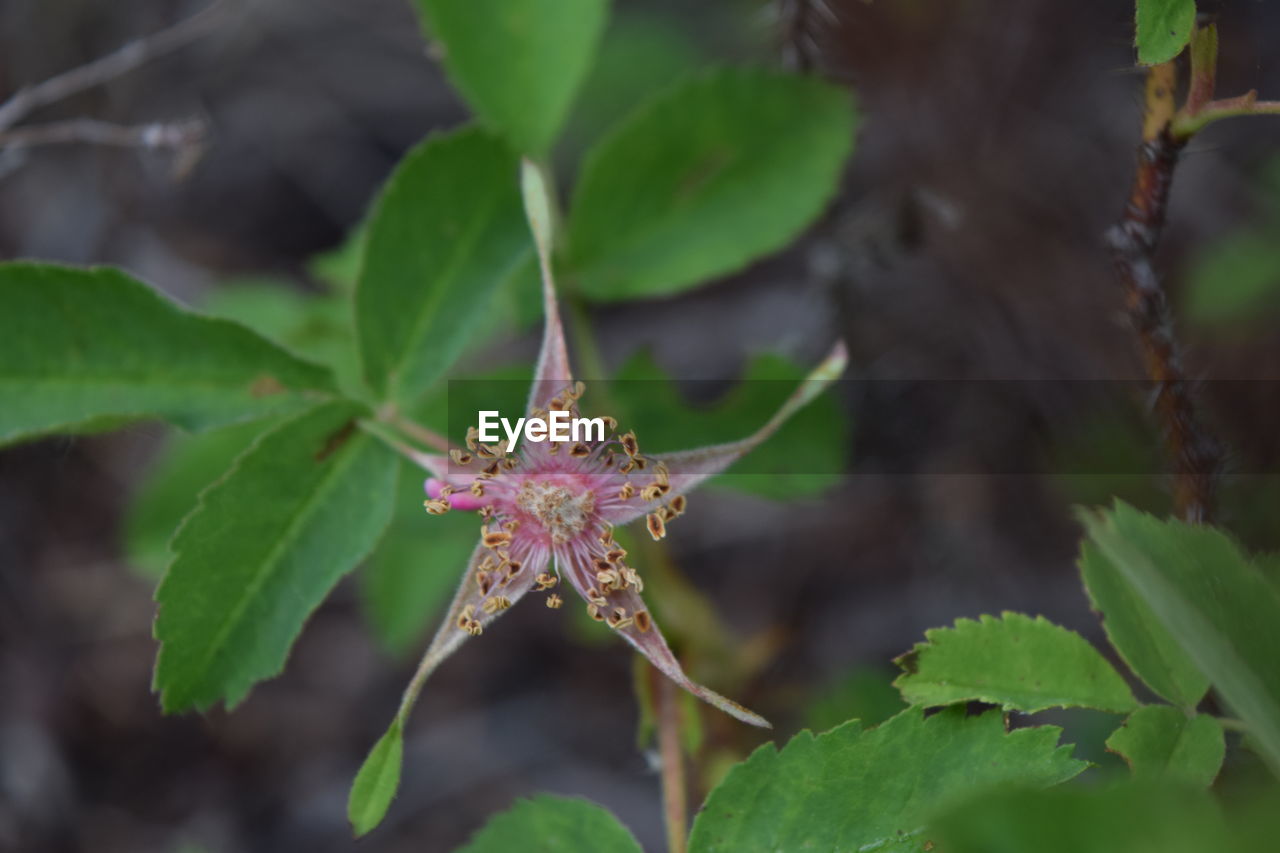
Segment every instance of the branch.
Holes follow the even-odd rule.
[[[132,41],[115,51],[89,63],[70,70],[30,87],[21,89],[0,106],[0,131],[11,128],[33,111],[112,80],[173,51],[211,32],[220,21],[228,5],[222,0],[215,0],[209,6],[192,16],[160,32]]]
[[[1138,166],[1122,219],[1107,234],[1115,268],[1124,287],[1126,308],[1138,341],[1146,372],[1155,387],[1154,409],[1162,427],[1166,449],[1173,462],[1175,510],[1187,521],[1206,522],[1212,518],[1215,486],[1221,466],[1221,447],[1206,430],[1198,415],[1193,395],[1182,366],[1181,348],[1175,336],[1168,301],[1152,261],[1165,219],[1173,171],[1186,139],[1172,135],[1175,70],[1171,62],[1153,68],[1147,78],[1143,141],[1138,150]]]
[[[84,118],[23,127],[0,133],[0,149],[13,148],[29,148],[37,146],[80,143],[148,149],[178,149],[198,145],[205,134],[205,124],[201,120],[128,126]]]
[[[1211,123],[1226,118],[1250,115],[1280,114],[1280,101],[1258,101],[1256,91],[1252,90],[1239,96],[1214,100],[1219,42],[1216,26],[1212,16],[1201,14],[1197,19],[1190,46],[1190,86],[1185,104],[1172,120],[1170,132],[1175,139],[1185,141]]]
[[[680,735],[681,723],[676,684],[650,666],[650,677],[655,679],[658,705],[657,721],[666,834],[669,853],[685,853],[687,846],[688,825],[687,812],[687,795]]]

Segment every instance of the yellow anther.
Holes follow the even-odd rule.
[[[511,600],[503,596],[495,596],[485,600],[482,606],[482,610],[487,614],[492,614],[510,608],[512,604]]]
[[[669,506],[678,516],[685,512],[687,502],[685,495],[678,495],[671,499]]]
[[[449,450],[450,457],[456,464],[465,466],[471,462],[474,457],[469,453],[457,448]]]
[[[555,587],[559,581],[558,576],[547,572],[538,574],[535,580],[538,591],[545,591]]]
[[[651,513],[646,516],[646,521],[649,532],[654,540],[661,540],[666,535],[665,524],[661,516],[656,513]]]
[[[559,609],[563,604],[563,599],[556,594],[550,594],[546,600],[546,606],[551,609]]]
[[[636,612],[633,618],[636,628],[642,633],[650,630],[652,623],[650,615],[647,611],[642,610]]]
[[[628,584],[634,587],[637,593],[642,593],[644,586],[642,579],[634,569],[624,567],[621,571],[624,581]]]
[[[584,458],[590,455],[592,449],[583,443],[576,443],[569,449],[569,455],[575,458]]]
[[[619,438],[621,445],[629,458],[633,458],[639,453],[637,440],[633,431],[629,431]]]
[[[474,481],[470,487],[470,493],[475,497],[479,498],[484,496],[484,487],[483,483],[479,481]]]
[[[606,553],[605,558],[609,563],[615,563],[623,559],[627,555],[627,551],[621,548],[616,548]]]
[[[589,603],[586,608],[589,616],[596,621],[604,621],[604,616],[601,611],[599,606],[593,603]]]
[[[623,500],[628,500],[635,495],[635,487],[628,481],[623,484],[618,494],[618,497]]]
[[[492,549],[507,545],[512,541],[512,535],[508,532],[500,531],[494,532],[487,532],[483,534],[482,541],[485,547]]]
[[[434,499],[424,501],[424,505],[428,513],[434,515],[442,515],[448,512],[450,508],[448,500]]]

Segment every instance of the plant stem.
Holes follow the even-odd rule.
[[[407,418],[395,411],[390,411],[387,415],[387,422],[418,442],[441,452],[447,453],[450,448],[448,440],[439,434]]]
[[[675,683],[651,667],[650,672],[655,681],[658,709],[657,719],[666,833],[669,853],[685,853],[687,845],[688,824],[687,815],[687,792],[681,744],[681,717]]]
[[[1218,717],[1217,720],[1222,727],[1227,730],[1246,733],[1250,730],[1247,724],[1240,720],[1234,718]]]
[[[1142,143],[1138,149],[1138,165],[1124,214],[1107,235],[1116,271],[1124,287],[1126,308],[1138,342],[1147,375],[1155,387],[1155,411],[1163,431],[1166,450],[1172,461],[1174,502],[1177,515],[1188,521],[1206,523],[1213,517],[1215,483],[1221,464],[1220,446],[1204,428],[1183,369],[1181,349],[1175,335],[1168,301],[1154,266],[1154,254],[1165,219],[1174,168],[1185,141],[1170,133],[1174,112],[1175,68],[1171,62],[1152,68],[1147,81]]]

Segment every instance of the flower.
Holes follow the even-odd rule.
[[[468,432],[465,449],[455,448],[448,456],[415,452],[414,459],[432,475],[425,483],[427,512],[437,515],[453,510],[478,512],[482,520],[479,541],[448,613],[433,639],[406,694],[405,707],[412,703],[423,681],[440,662],[531,591],[546,592],[546,606],[558,609],[564,601],[555,591],[563,580],[582,598],[591,617],[608,625],[670,679],[695,695],[748,724],[769,727],[768,722],[750,710],[690,680],[671,651],[642,598],[643,578],[613,538],[613,528],[643,518],[653,539],[664,538],[667,525],[684,513],[687,493],[765,440],[793,413],[842,372],[846,358],[843,344],[839,344],[771,419],[753,435],[740,441],[653,458],[643,455],[633,432],[619,433],[615,419],[607,418],[604,440],[577,442],[526,442],[513,452],[481,442],[474,427]],[[532,205],[530,212],[542,262],[545,330],[527,410],[529,418],[546,419],[550,411],[561,410],[576,418],[584,385],[573,380],[544,240]]]

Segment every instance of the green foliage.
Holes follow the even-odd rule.
[[[364,254],[367,235],[367,228],[362,224],[353,228],[340,244],[309,259],[306,266],[308,274],[330,287],[339,294],[348,295],[354,291],[358,281],[360,266]]]
[[[443,60],[451,79],[483,121],[506,136],[519,151],[534,158],[543,156],[554,142],[575,95],[592,62],[608,14],[608,0],[414,0],[431,32],[443,44]]]
[[[479,520],[474,514],[458,512],[431,518],[423,510],[423,472],[414,465],[402,462],[393,520],[384,537],[362,571],[362,599],[369,622],[376,636],[387,650],[398,656],[411,651],[438,617],[440,609],[456,589],[460,575],[467,564],[479,534]]]
[[[936,821],[936,849],[954,853],[1155,853],[1255,853],[1270,846],[1248,846],[1249,828],[1228,826],[1209,797],[1193,788],[1126,784],[1097,788],[1069,786],[1040,791],[997,791],[959,805]]]
[[[345,292],[315,294],[303,292],[291,282],[272,280],[233,280],[214,289],[201,308],[205,314],[230,320],[246,326],[284,349],[331,368],[336,376],[338,387],[348,394],[357,394],[362,385],[356,351],[350,294]]]
[[[651,8],[620,9],[612,16],[605,31],[596,62],[585,80],[565,132],[565,139],[576,150],[597,139],[625,116],[628,110],[654,93],[671,85],[705,64],[706,59],[690,33],[686,22],[675,15]]]
[[[988,787],[1004,785],[1048,786],[1076,776],[1087,765],[1070,757],[1071,747],[1057,747],[1058,729],[1049,726],[1007,732],[998,711],[967,718],[962,708],[949,709],[925,718],[919,708],[910,708],[872,730],[863,730],[855,720],[822,735],[801,732],[780,751],[766,744],[733,769],[708,798],[693,827],[689,848],[692,852],[768,850],[919,850],[929,817],[957,799]]]
[[[1221,725],[1213,718],[1203,714],[1189,716],[1180,710],[1169,706],[1143,706],[1132,713],[1123,724],[1106,742],[1108,749],[1122,756],[1129,765],[1135,778],[1166,779],[1206,787],[1212,783],[1222,765],[1225,754],[1225,742]]]
[[[676,451],[740,437],[765,423],[795,389],[795,381],[804,377],[805,371],[779,356],[764,354],[751,359],[741,379],[722,396],[706,405],[690,405],[670,376],[645,353],[626,362],[610,385],[610,395],[622,411],[609,413],[625,419],[624,428],[634,429],[646,452],[661,457],[663,451]],[[825,393],[800,410],[772,436],[728,472],[711,481],[715,485],[773,497],[814,494],[837,483],[846,464],[850,427],[837,399]],[[584,406],[593,402],[584,397]]]
[[[328,371],[294,357],[237,324],[188,314],[142,283],[112,268],[86,270],[32,263],[0,264],[0,361],[5,367],[0,383],[0,444],[50,433],[92,430],[138,418],[161,418],[187,429],[198,430],[296,409],[331,392],[333,385]]]
[[[133,499],[125,518],[125,548],[132,564],[146,575],[159,576],[171,557],[167,544],[184,516],[195,506],[198,493],[229,470],[233,461],[269,424],[261,421],[233,425],[196,435],[171,434]],[[202,308],[208,315],[238,322],[284,348],[332,368],[342,389],[354,389],[360,386],[349,298],[345,295],[305,295],[287,282],[271,280],[239,280],[215,288]]]
[[[517,182],[517,160],[500,142],[474,127],[430,138],[407,155],[390,178],[372,214],[356,298],[356,323],[365,379],[380,397],[402,404],[419,396],[451,365],[491,307],[491,299],[504,280],[514,273],[531,251],[528,227],[524,222]]]
[[[1274,772],[1280,775],[1280,667],[1276,666],[1275,653],[1280,647],[1280,592],[1229,537],[1216,529],[1174,521],[1162,521],[1119,503],[1110,512],[1080,514],[1093,544],[1106,561],[1099,566],[1113,582],[1124,585],[1149,606],[1150,612],[1213,685],[1244,723]]]
[[[1280,222],[1272,220],[1270,227],[1236,234],[1212,245],[1196,258],[1190,273],[1184,299],[1185,314],[1192,321],[1211,327],[1234,326],[1240,324],[1252,324],[1258,320],[1273,321],[1276,307],[1280,307],[1280,253],[1276,247],[1274,234]],[[1264,328],[1271,329],[1271,322],[1266,322]]]
[[[642,853],[639,845],[627,829],[619,823],[613,815],[599,806],[582,799],[541,795],[530,799],[520,800],[510,809],[493,817],[459,853],[580,853]]]
[[[354,420],[366,412],[350,403],[330,403],[302,412],[264,435],[238,459],[230,473],[207,491],[172,541],[175,558],[156,594],[159,609],[154,631],[161,644],[154,682],[165,711],[207,707],[222,698],[230,708],[242,700],[254,682],[278,673],[304,621],[340,578],[371,550],[390,519],[397,461],[389,451],[358,429]]]
[[[134,496],[124,520],[125,549],[131,564],[145,575],[158,578],[172,559],[169,542],[183,519],[195,506],[200,492],[231,469],[233,462],[249,445],[255,437],[273,426],[272,422],[255,421],[243,424],[236,424],[196,435],[171,435],[165,448],[154,461],[151,469]]]
[[[1195,0],[1136,0],[1136,32],[1135,43],[1138,53],[1138,61],[1145,65],[1153,65],[1165,62],[1177,56],[1189,42],[1196,15]]]
[[[1198,668],[1140,594],[1125,580],[1123,575],[1095,544],[1086,540],[1082,544],[1079,565],[1088,594],[1094,607],[1103,616],[1103,627],[1111,643],[1132,671],[1157,694],[1176,705],[1190,709],[1197,705],[1208,689],[1209,679]]]
[[[818,731],[825,731],[851,719],[857,719],[868,725],[877,725],[903,710],[903,701],[890,682],[887,672],[878,667],[859,667],[836,682],[819,691],[817,697],[809,703],[805,718],[806,727]]]
[[[349,794],[348,807],[348,818],[356,837],[362,836],[377,826],[385,815],[398,788],[403,760],[403,732],[401,719],[397,716],[387,731],[377,742],[358,771]]]
[[[980,620],[958,619],[954,627],[927,630],[926,641],[895,661],[906,671],[895,682],[908,704],[943,705],[975,700],[999,705],[1004,709],[1031,713],[1054,707],[1081,707],[1123,712],[1138,706],[1126,682],[1090,643],[1074,632],[1039,617],[1033,619],[1020,613],[1006,612],[999,618],[983,615]]]
[[[811,78],[760,70],[724,70],[697,77],[643,105],[590,152],[573,199],[568,228],[568,274],[590,298],[612,300],[665,295],[730,272],[783,247],[819,214],[836,189],[842,166],[852,147],[856,121],[847,92]]]

